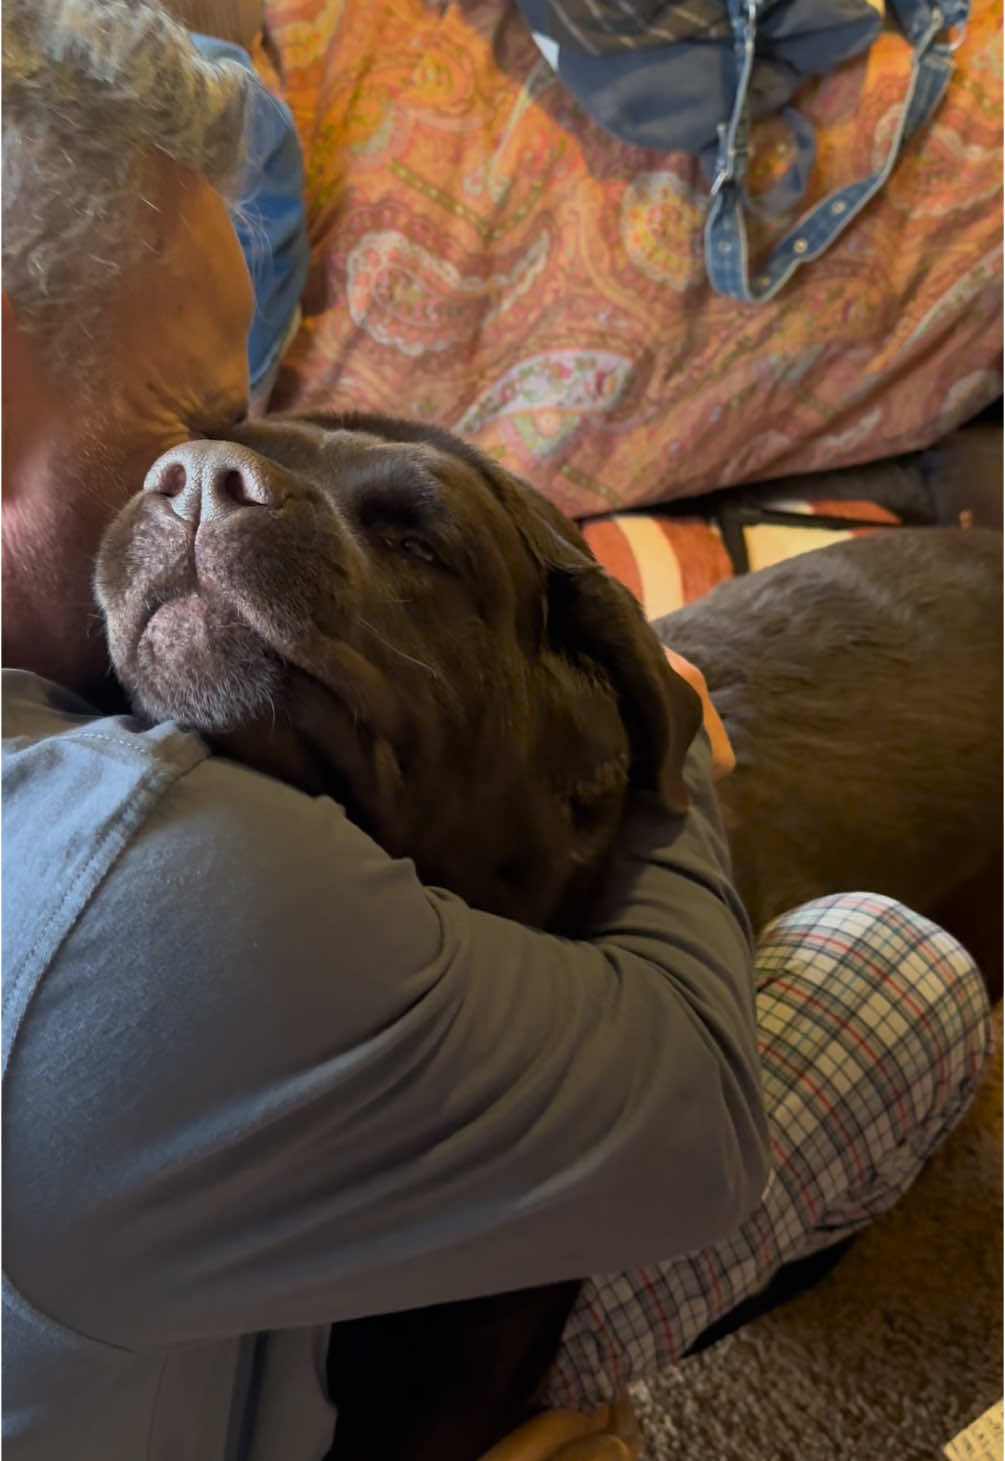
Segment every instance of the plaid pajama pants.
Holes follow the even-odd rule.
[[[906,1191],[933,1150],[961,1119],[975,1094],[991,1041],[989,1005],[983,982],[970,957],[947,932],[888,898],[852,893],[817,900],[775,920],[759,939],[756,961],[757,1009],[764,1092],[772,1139],[774,1169],[759,1206],[730,1238],[702,1250],[643,1269],[588,1279],[566,1326],[561,1349],[543,1396],[548,1405],[582,1408],[609,1401],[627,1384],[674,1365],[709,1325],[768,1284],[781,1265],[820,1250],[856,1232],[889,1208]]]

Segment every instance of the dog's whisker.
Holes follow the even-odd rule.
[[[435,679],[443,683],[443,678],[440,672],[433,666],[408,654],[383,636],[375,627],[360,616],[357,621],[372,634],[380,643],[405,660],[425,670]]]
[[[277,727],[278,719],[275,697],[271,689],[265,689],[265,696],[271,720],[271,729],[274,733]]]

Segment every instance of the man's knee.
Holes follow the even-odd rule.
[[[762,934],[757,957],[759,1000],[763,1026],[773,1040],[781,1033],[799,1049],[811,1049],[818,1070],[825,1051],[832,1065],[836,1060],[873,1105],[887,1112],[897,1139],[934,1144],[957,1123],[974,1095],[991,1048],[990,1009],[984,982],[972,958],[952,935],[893,899],[870,894],[848,893],[817,900],[779,918]]]

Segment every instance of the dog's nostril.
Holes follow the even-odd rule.
[[[222,467],[211,476],[208,488],[211,497],[217,502],[219,509],[224,511],[245,506],[279,506],[283,495],[275,490],[267,475],[252,467],[242,467]]]
[[[187,481],[187,474],[181,463],[175,462],[169,464],[160,475],[156,489],[159,494],[171,498],[178,496],[185,488]]]
[[[234,502],[240,504],[261,504],[263,499],[261,489],[257,492],[240,471],[232,468],[226,472],[220,485],[224,495]]]

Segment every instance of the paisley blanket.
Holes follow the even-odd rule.
[[[953,80],[934,122],[909,147],[886,190],[825,256],[801,271],[772,304],[747,307],[714,295],[704,280],[701,234],[705,182],[695,158],[628,147],[603,132],[582,113],[543,61],[513,4],[488,0],[268,0],[266,44],[255,59],[263,76],[291,106],[304,149],[312,262],[301,326],[272,399],[277,408],[367,409],[417,415],[459,431],[530,479],[574,517],[685,497],[714,487],[868,460],[928,445],[1001,391],[1002,14],[1000,0],[976,0]],[[897,115],[910,61],[906,42],[889,32],[864,56],[804,88],[796,100],[818,128],[818,159],[805,205],[870,168]],[[765,188],[786,164],[787,131],[771,119],[755,128],[751,186]],[[755,252],[786,228],[792,218],[776,218],[753,227]]]

